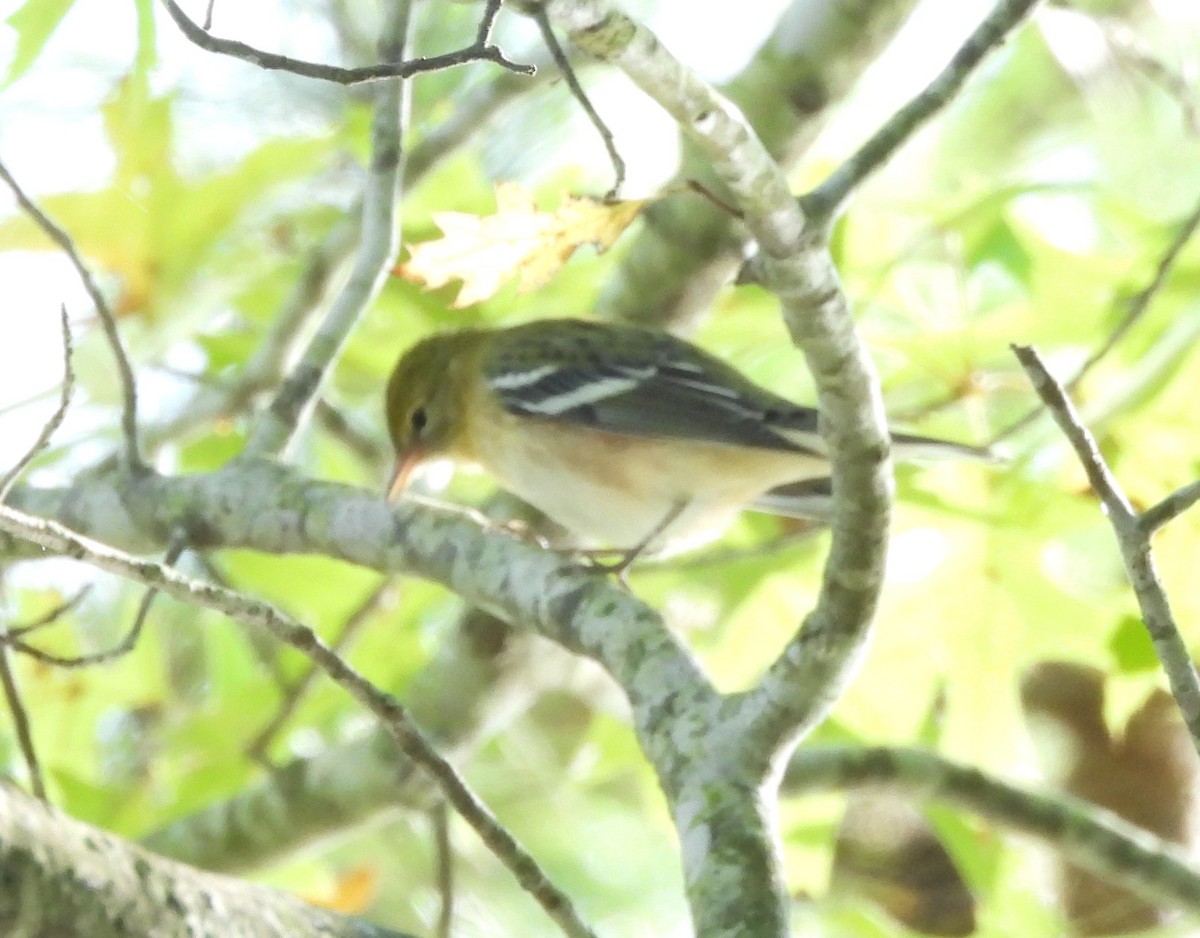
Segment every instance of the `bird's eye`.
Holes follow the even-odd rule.
[[[428,415],[424,407],[418,407],[412,413],[410,419],[412,429],[417,436],[426,428],[428,421]]]

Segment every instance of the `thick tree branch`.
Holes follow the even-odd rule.
[[[815,139],[829,116],[898,30],[916,0],[878,0],[863,4],[832,4],[825,0],[792,0],[762,48],[735,79],[721,90],[740,108],[770,153],[786,168],[795,165]],[[709,200],[674,198],[655,203],[645,210],[646,224],[640,227],[603,289],[598,306],[600,316],[675,329],[688,329],[696,317],[706,312],[718,290],[731,280],[744,259],[747,234],[731,214]],[[689,142],[675,184],[698,178],[707,186],[714,179],[710,165]]]
[[[886,435],[878,387],[820,232],[811,231],[782,171],[737,109],[665,50],[653,34],[602,0],[550,0],[540,5],[577,46],[621,70],[672,116],[714,169],[761,249],[764,285],[780,297],[785,319],[817,379],[819,404],[826,419],[835,479],[833,542],[817,607],[761,684],[741,705],[706,711],[678,709],[699,727],[710,726],[701,743],[654,765],[671,802],[682,845],[690,900],[697,932],[704,935],[783,934],[787,930],[784,898],[775,846],[761,784],[783,747],[821,721],[861,654],[880,591],[890,498]]]
[[[765,771],[775,745],[815,726],[844,682],[863,645],[881,586],[890,486],[885,457],[887,446],[878,387],[827,250],[796,205],[783,173],[734,107],[664,50],[653,35],[600,0],[574,3],[552,1],[545,5],[551,17],[581,48],[620,68],[674,117],[724,181],[763,253],[767,287],[780,296],[785,319],[817,380],[819,401],[830,439],[835,482],[834,536],[818,607],[768,676],[747,713],[755,714],[735,732],[741,756],[748,754],[746,731],[751,722],[762,746],[761,770]]]
[[[433,506],[408,498],[390,512],[379,495],[343,485],[308,480],[286,468],[269,462],[244,460],[213,473],[174,478],[149,473],[135,477],[113,474],[64,489],[15,488],[9,502],[27,513],[52,518],[78,532],[136,553],[162,549],[166,533],[181,526],[189,528],[195,549],[240,547],[272,553],[322,554],[383,572],[410,572],[442,583],[465,599],[516,626],[535,631],[565,647],[595,659],[613,675],[629,695],[643,743],[654,763],[671,764],[680,757],[666,717],[686,697],[695,699],[698,712],[712,712],[720,700],[686,646],[667,629],[656,612],[605,578],[580,567],[572,558],[544,550],[487,523],[474,513]],[[0,536],[0,557],[22,555],[17,541]]]
[[[979,770],[954,764],[932,753],[914,749],[828,747],[798,751],[788,768],[781,787],[784,795],[795,796],[867,785],[884,785],[916,797],[944,800],[1038,837],[1079,865],[1129,887],[1144,897],[1200,914],[1200,875],[1180,848],[1124,821],[1113,814],[1066,797],[1053,797],[1026,791],[990,777]]]
[[[1027,346],[1013,346],[1013,350],[1038,394],[1074,450],[1087,475],[1092,488],[1100,499],[1115,535],[1148,632],[1195,746],[1200,755],[1200,679],[1186,643],[1177,625],[1151,553],[1150,538],[1153,530],[1175,512],[1175,506],[1157,511],[1148,523],[1135,512],[1101,454],[1094,437],[1084,425],[1062,386],[1053,378],[1035,350]],[[1194,496],[1190,492],[1179,499],[1180,511]]]
[[[154,855],[115,836],[72,819],[4,784],[0,784],[0,876],[6,887],[0,891],[0,933],[11,936],[86,936],[90,938],[186,938],[200,934],[244,936],[248,938],[407,938],[400,933],[326,911],[278,891],[194,869]]]
[[[566,895],[555,888],[529,853],[506,831],[447,761],[439,755],[397,699],[375,687],[333,652],[311,629],[294,621],[269,604],[216,585],[195,580],[170,567],[140,559],[102,543],[82,537],[57,523],[0,506],[0,530],[42,547],[130,579],[194,605],[218,611],[242,623],[265,631],[312,658],[327,674],[385,726],[404,752],[437,780],[441,792],[553,920],[572,938],[591,938],[593,932],[578,916]]]

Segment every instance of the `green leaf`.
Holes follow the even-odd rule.
[[[1120,672],[1128,674],[1158,670],[1158,659],[1147,631],[1141,619],[1137,616],[1127,615],[1122,618],[1109,637],[1108,647]]]
[[[1004,217],[998,217],[984,235],[973,247],[966,259],[972,268],[978,268],[987,264],[995,264],[1007,271],[1017,282],[1027,287],[1030,283],[1033,261],[1029,252],[1017,236],[1009,222]]]
[[[3,83],[3,88],[13,84],[29,70],[62,20],[74,4],[74,0],[29,0],[8,18],[6,22],[16,33],[17,39],[15,51],[8,73]]]

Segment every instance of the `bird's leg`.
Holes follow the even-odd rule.
[[[593,568],[616,576],[620,582],[625,583],[627,571],[638,557],[648,548],[651,543],[668,529],[680,516],[690,503],[690,499],[681,497],[674,502],[660,521],[640,540],[621,555],[620,559],[612,563],[603,563],[593,560]]]

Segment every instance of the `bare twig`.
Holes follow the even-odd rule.
[[[64,365],[64,374],[61,386],[59,405],[45,424],[34,442],[24,454],[0,479],[0,504],[5,501],[12,487],[24,470],[46,446],[65,418],[73,393],[75,378],[72,360],[73,354],[72,338],[65,306],[60,307]]]
[[[275,714],[268,723],[247,746],[247,754],[257,760],[263,760],[271,743],[282,727],[290,718],[321,672],[316,662],[311,662],[304,673],[287,687],[284,698]],[[368,622],[385,602],[391,603],[395,592],[393,578],[384,578],[350,614],[344,622],[340,631],[330,644],[332,651],[340,654]]]
[[[207,32],[207,31],[211,30],[213,23],[213,16],[215,4],[215,0],[208,0],[202,29]]]
[[[8,628],[5,633],[8,637],[22,637],[52,625],[68,613],[75,609],[91,590],[91,584],[86,584],[78,590],[74,596],[64,602],[60,603],[44,614],[32,620]]]
[[[1179,508],[1160,509],[1151,522],[1146,522],[1134,510],[1102,456],[1094,438],[1084,425],[1064,389],[1050,374],[1034,348],[1014,345],[1013,350],[1038,394],[1074,450],[1103,506],[1114,531],[1144,622],[1198,753],[1200,749],[1200,680],[1186,644],[1179,631],[1154,563],[1149,541],[1152,523],[1159,524],[1199,496],[1200,492],[1189,492],[1178,499]]]
[[[43,400],[51,397],[60,392],[60,387],[51,387],[31,394],[26,397],[7,403],[0,407],[0,418],[9,414],[36,404]]]
[[[896,112],[879,130],[821,184],[802,198],[806,212],[815,218],[826,218],[834,216],[851,193],[884,164],[926,123],[952,100],[987,56],[998,48],[1032,11],[1040,0],[1000,0],[954,55],[943,71],[920,93]]]
[[[310,657],[341,687],[381,722],[404,752],[433,776],[446,798],[559,927],[571,938],[593,938],[594,933],[578,914],[567,895],[554,886],[531,855],[507,831],[446,760],[438,754],[398,700],[373,685],[331,650],[311,628],[296,622],[271,605],[236,592],[186,576],[170,566],[138,558],[104,544],[80,536],[60,524],[0,505],[0,529],[25,541],[131,579],[193,605],[215,610],[254,628],[263,629]]]
[[[48,801],[43,774],[32,736],[31,722],[13,671],[9,650],[0,643],[0,682],[9,711],[11,715],[18,743],[30,780],[30,785],[34,795],[43,802]],[[0,609],[0,635],[8,634],[9,630],[5,627],[3,609]],[[3,582],[0,580],[0,599],[3,594]]]
[[[324,396],[316,401],[315,418],[322,428],[363,462],[368,465],[378,465],[385,456],[385,450],[379,443],[377,438],[370,435],[353,424],[345,414],[328,401]]]
[[[174,0],[162,0],[168,13],[186,37],[194,44],[208,51],[237,58],[267,70],[280,70],[306,77],[347,85],[397,78],[406,78],[421,73],[442,70],[475,61],[488,61],[519,74],[533,75],[535,67],[510,61],[500,49],[487,40],[491,27],[486,15],[487,30],[480,29],[483,39],[465,48],[441,55],[349,68],[305,61],[255,48],[239,41],[214,37],[187,16]],[[499,2],[491,2],[488,9],[492,20],[499,8]]]
[[[69,669],[78,669],[108,662],[128,654],[136,645],[146,622],[151,607],[159,591],[151,587],[143,596],[131,627],[124,637],[113,647],[100,652],[77,656],[60,656],[30,645],[14,632],[0,634],[0,643],[42,663]],[[179,531],[173,538],[164,556],[164,564],[168,567],[176,562],[186,547],[187,535]]]
[[[28,772],[33,793],[39,800],[48,801],[43,775],[32,737],[31,723],[11,666],[11,660],[8,648],[0,644],[0,681],[16,733],[19,747]]]
[[[482,49],[490,45],[491,37],[495,22],[501,8],[502,0],[486,0],[486,6],[477,28],[475,44]]]
[[[66,255],[80,278],[99,315],[120,376],[123,403],[122,422],[125,445],[125,463],[130,472],[139,470],[143,467],[138,440],[136,383],[130,361],[122,344],[115,316],[89,269],[83,260],[70,236],[39,208],[14,179],[4,164],[0,161],[0,177],[11,190],[23,210]]]
[[[581,85],[565,52],[556,37],[545,8],[541,6],[533,6],[530,14],[536,22],[544,42],[572,94],[582,108],[599,135],[606,149],[614,170],[614,182],[606,194],[605,200],[614,200],[625,181],[626,165],[617,148],[613,134],[592,104],[586,92]]]
[[[445,801],[440,801],[430,810],[429,815],[434,835],[434,842],[436,865],[436,880],[440,902],[439,913],[434,933],[439,938],[450,938],[452,930],[454,911],[454,864],[453,845],[451,840],[450,817]]]
[[[1200,499],[1200,482],[1193,482],[1168,496],[1160,502],[1142,513],[1139,520],[1144,531],[1149,535],[1188,509]]]
[[[1155,266],[1155,270],[1147,284],[1129,300],[1126,314],[1108,336],[1088,357],[1063,385],[1068,393],[1073,393],[1092,369],[1107,357],[1130,330],[1144,315],[1169,279],[1183,251],[1200,226],[1200,202],[1199,200],[1176,233]],[[1043,411],[1043,406],[1038,404],[994,437],[988,445],[992,445],[1019,432],[1035,420]]]

